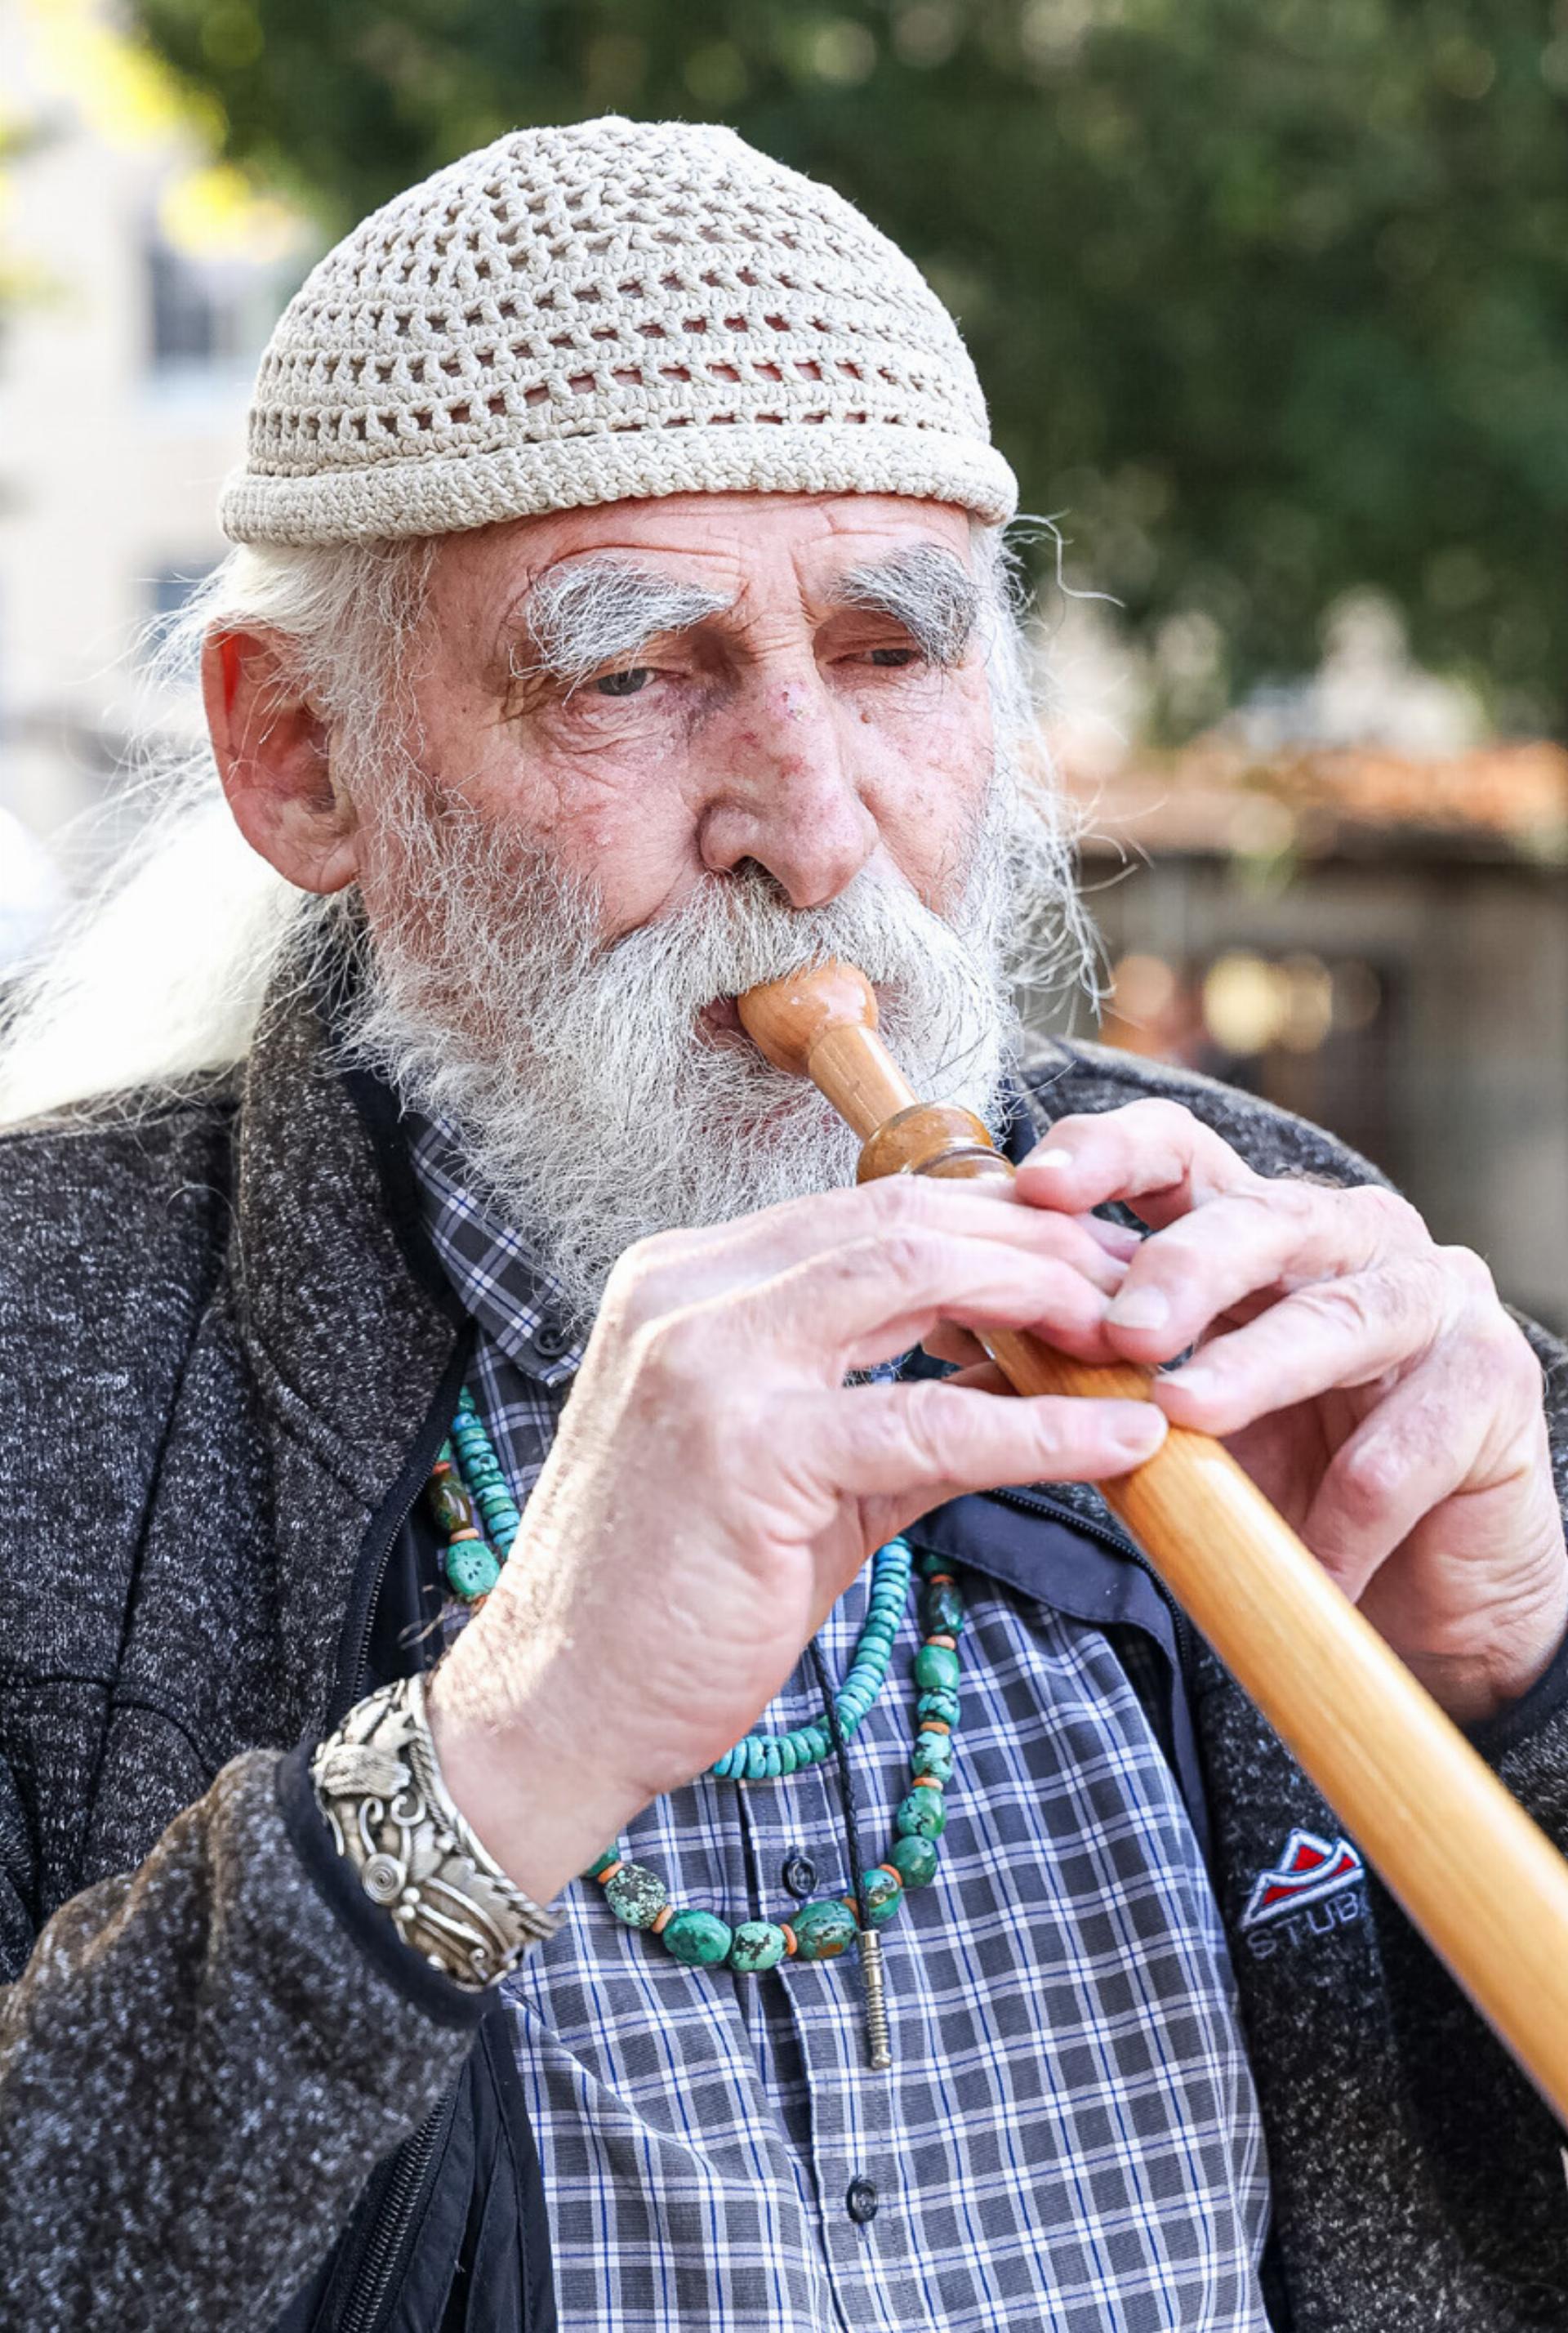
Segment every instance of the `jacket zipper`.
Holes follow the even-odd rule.
[[[356,2270],[354,2287],[336,2333],[376,2333],[409,2227],[426,2186],[436,2153],[455,2110],[456,2089],[454,2085],[401,2148],[394,2162]]]
[[[471,1329],[458,1337],[434,1405],[416,1439],[393,1493],[377,1518],[379,1529],[363,1594],[344,1633],[348,1656],[341,1658],[329,1723],[336,1724],[366,1691],[371,1636],[393,1549],[446,1435],[469,1364],[473,1339]],[[355,2268],[351,2290],[336,2333],[372,2333],[378,2324],[410,2224],[423,2198],[435,2154],[455,2111],[457,2091],[455,2083],[393,2158],[388,2176]]]
[[[471,1327],[458,1337],[433,1407],[417,1436],[393,1492],[373,1522],[371,1534],[377,1541],[368,1577],[361,1559],[362,1590],[357,1579],[350,1622],[346,1618],[337,1682],[329,1714],[329,1727],[337,1725],[367,1689],[370,1640],[390,1558],[398,1533],[413,1508],[449,1428],[471,1357],[474,1335]]]

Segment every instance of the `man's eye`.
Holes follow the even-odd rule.
[[[654,677],[651,667],[637,667],[598,677],[594,685],[598,694],[612,697],[626,697],[639,693]]]
[[[917,661],[917,652],[912,648],[880,648],[870,651],[871,663],[875,666],[895,668],[903,668]]]

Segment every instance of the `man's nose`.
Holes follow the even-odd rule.
[[[747,859],[764,866],[796,909],[822,906],[843,891],[878,847],[878,825],[862,796],[837,714],[816,675],[761,688],[736,711],[722,737],[712,741],[721,759],[700,825],[701,857],[712,872],[729,872]]]

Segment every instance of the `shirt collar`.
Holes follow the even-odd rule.
[[[533,1253],[525,1237],[488,1213],[468,1186],[455,1138],[445,1121],[416,1118],[411,1123],[409,1146],[425,1224],[438,1259],[464,1310],[503,1352],[530,1375],[550,1387],[567,1382],[580,1366],[585,1339],[569,1329],[562,1291]]]

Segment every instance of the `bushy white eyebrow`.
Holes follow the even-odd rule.
[[[835,595],[846,605],[885,614],[906,629],[927,661],[938,667],[961,663],[980,617],[980,587],[957,556],[940,544],[922,542],[894,552],[884,559],[854,567],[838,579]]]
[[[689,628],[723,611],[731,603],[723,597],[617,557],[603,556],[578,560],[546,573],[531,589],[526,602],[527,635],[537,661],[524,668],[513,650],[513,677],[522,678],[540,671],[575,689],[607,666],[631,659],[654,638]]]
[[[545,675],[575,689],[606,668],[632,659],[653,640],[725,613],[732,600],[619,556],[607,555],[576,560],[547,573],[531,588],[525,607],[529,661],[515,648],[510,659],[514,678]],[[838,604],[884,614],[906,629],[927,661],[942,667],[961,663],[979,619],[980,587],[957,557],[939,543],[915,543],[847,571],[836,581],[831,596]]]

